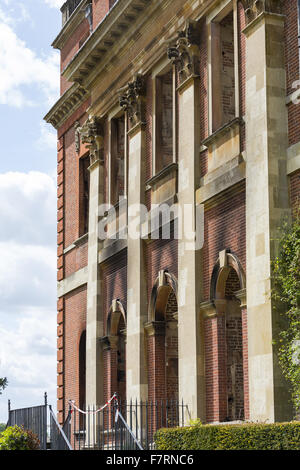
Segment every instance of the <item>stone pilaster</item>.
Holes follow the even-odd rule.
[[[99,240],[98,208],[103,202],[104,186],[103,161],[103,135],[101,123],[99,119],[95,117],[90,117],[81,128],[77,128],[82,143],[86,144],[89,149],[90,153],[91,164],[89,168],[90,174],[89,220],[88,257],[87,307],[86,344],[86,405],[99,405],[103,403],[103,355],[100,343],[99,338],[103,336],[103,321],[101,307],[100,281],[98,264]]]
[[[178,203],[179,207],[178,226],[181,233],[178,244],[178,295],[179,381],[179,399],[183,399],[184,404],[188,405],[191,417],[205,420],[205,400],[203,338],[199,310],[201,290],[201,250],[196,245],[195,238],[191,239],[187,229],[196,232],[195,196],[196,186],[198,178],[197,169],[199,153],[200,100],[199,95],[200,88],[198,72],[199,54],[199,48],[194,39],[197,35],[197,24],[187,24],[186,28],[179,36],[175,45],[169,48],[168,53],[169,58],[174,60],[179,76],[178,98],[179,112],[178,175]]]
[[[139,232],[141,220],[141,215],[139,211],[139,205],[144,203],[145,145],[144,100],[144,79],[139,74],[136,78],[120,91],[120,104],[126,112],[128,120],[128,225],[128,237],[127,248],[128,252],[127,279],[127,334],[126,357],[126,400],[146,400],[148,391],[147,382],[147,374],[144,339],[144,324],[147,320],[147,310],[146,279],[144,263],[143,243]]]
[[[276,335],[277,317],[271,297],[271,261],[276,255],[276,246],[274,242],[277,236],[277,228],[282,224],[282,217],[288,213],[288,186],[286,174],[287,126],[285,99],[286,93],[284,51],[284,18],[281,14],[282,1],[278,0],[243,1],[246,8],[247,27],[244,31],[246,38],[246,161],[246,196],[247,200],[246,213],[247,235],[247,305],[248,327],[250,420],[271,422],[289,419],[288,401],[285,388],[277,362],[273,342]]]

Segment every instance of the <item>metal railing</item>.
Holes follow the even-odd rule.
[[[71,400],[68,416],[63,426],[59,424],[50,404],[49,406],[50,450],[150,450],[155,448],[154,437],[156,431],[163,427],[185,426],[189,419],[189,408],[181,402],[174,400],[148,401],[117,401],[116,393],[103,407],[90,406],[83,410],[79,410]],[[48,414],[47,393],[45,399],[44,405],[13,410],[10,407],[10,400],[8,407],[9,416],[7,426],[15,425],[22,426],[36,434],[40,441],[40,449],[47,450],[47,422]]]
[[[50,414],[50,434],[51,450],[73,450],[69,440],[70,438],[70,423],[71,415],[69,414],[65,423],[63,427],[60,426],[52,409],[51,405],[49,406]]]
[[[133,401],[113,402],[99,412],[99,407],[93,406],[89,406],[80,412],[77,407],[70,410],[72,418],[69,423],[70,435],[70,442],[74,450],[92,449],[99,450],[148,450],[154,448],[154,435],[157,430],[164,427],[173,427],[186,425],[189,417],[188,407],[181,402],[174,400],[163,400],[159,401]]]

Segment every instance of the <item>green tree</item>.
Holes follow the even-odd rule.
[[[15,425],[11,427],[6,428],[2,433],[0,437],[0,451],[3,450],[39,450],[40,442],[37,436],[29,430],[25,430],[22,426],[20,427]]]
[[[8,383],[6,376],[5,378],[0,378],[0,394],[1,396],[2,392],[6,387]]]
[[[0,423],[0,436],[1,434],[5,429],[6,428],[6,424],[4,423]]]
[[[281,237],[279,241],[279,254],[273,264],[273,275],[274,279],[273,290],[273,298],[281,307],[281,315],[283,320],[277,341],[279,362],[285,377],[290,384],[292,399],[296,415],[300,414],[300,211],[299,209],[291,223],[284,223]]]

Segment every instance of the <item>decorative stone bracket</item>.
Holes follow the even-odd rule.
[[[191,20],[187,22],[184,30],[177,33],[177,37],[173,38],[168,41],[171,45],[169,46],[167,51],[168,57],[173,63],[175,65],[178,72],[179,82],[181,84],[190,77],[199,75],[199,40],[200,36],[197,22]]]
[[[127,112],[129,120],[130,128],[132,128],[139,124],[142,124],[144,121],[145,108],[144,104],[145,88],[145,83],[143,75],[138,74],[133,81],[130,82],[124,87],[119,90],[120,95],[119,99],[119,103],[123,110]]]
[[[80,126],[79,122],[75,122],[75,144],[76,152],[79,153],[81,143],[86,145],[89,150],[90,154],[90,164],[92,164],[99,160],[101,164],[104,161],[103,156],[103,129],[101,120],[96,116],[90,116],[82,126]]]
[[[245,10],[246,21],[247,25],[248,25],[259,16],[259,15],[264,12],[268,13],[283,14],[283,0],[241,0]]]

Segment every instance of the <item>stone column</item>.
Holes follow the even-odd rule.
[[[82,127],[78,130],[82,141],[89,148],[91,164],[89,168],[90,174],[89,220],[88,257],[87,309],[86,336],[86,404],[92,406],[103,404],[103,356],[99,340],[103,335],[103,321],[101,305],[100,281],[98,265],[99,239],[98,209],[99,205],[103,203],[104,186],[103,161],[103,135],[101,123],[97,117],[90,117]]]
[[[127,337],[126,360],[126,400],[147,400],[147,371],[145,357],[144,330],[144,324],[147,320],[147,308],[146,285],[144,261],[143,244],[139,233],[142,214],[138,210],[139,205],[144,203],[145,132],[144,113],[144,94],[145,90],[143,77],[138,76],[121,91],[120,104],[127,113],[128,121],[128,235],[127,248],[128,252],[127,277]]]
[[[277,228],[282,224],[282,218],[288,211],[288,186],[286,174],[287,128],[287,120],[285,100],[286,92],[284,50],[284,17],[281,13],[283,2],[278,0],[264,1],[244,0],[247,25],[244,31],[246,38],[246,175],[247,281],[247,299],[248,321],[250,419],[254,421],[267,421],[271,422],[289,419],[288,400],[283,380],[277,363],[273,340],[276,335],[277,319],[271,297],[271,271],[270,262],[277,255],[274,240],[277,236]]]
[[[169,58],[173,59],[178,75],[179,82],[178,91],[179,119],[178,170],[178,225],[180,234],[178,245],[178,342],[179,364],[179,396],[189,408],[189,412],[186,416],[186,423],[191,418],[198,417],[204,421],[205,417],[204,357],[202,350],[203,346],[199,307],[201,291],[201,249],[197,249],[195,241],[186,230],[196,231],[196,207],[195,194],[198,177],[197,170],[199,166],[200,102],[199,64],[198,27],[196,23],[189,22],[184,32],[180,33],[174,46],[170,47],[168,51]]]

